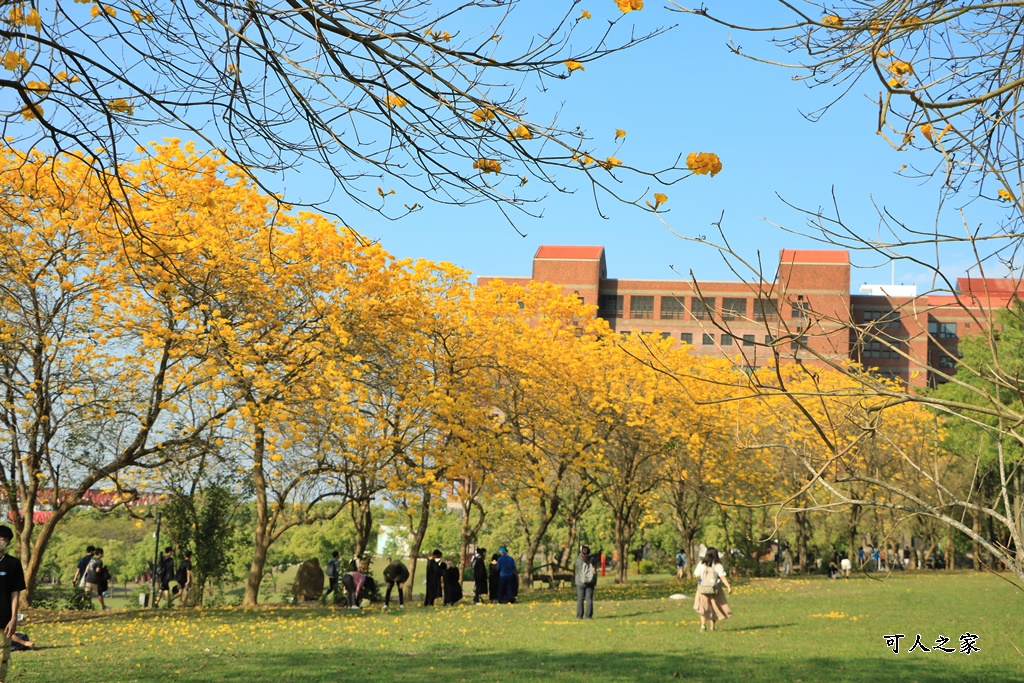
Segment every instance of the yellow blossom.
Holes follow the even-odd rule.
[[[923,136],[927,139],[929,143],[933,143],[933,130],[931,124],[924,124],[919,127],[919,129]]]
[[[1000,200],[1005,201],[1013,201],[1013,195],[1007,190],[1002,188],[998,190],[998,196]]]
[[[894,60],[887,68],[893,75],[899,77],[914,73],[912,65],[901,60]]]
[[[26,88],[41,95],[47,95],[50,91],[50,87],[47,83],[39,81],[30,81],[26,83]]]
[[[66,71],[62,71],[54,76],[56,81],[66,81],[70,83],[76,83],[80,81],[79,77],[75,76],[69,76]]]
[[[153,21],[153,15],[145,13],[137,9],[133,9],[131,12],[132,19],[137,23],[145,22],[150,23]]]
[[[691,152],[687,157],[686,162],[687,168],[696,175],[700,175],[709,174],[713,177],[722,170],[722,164],[718,156],[713,153],[701,153]]]
[[[615,135],[615,139],[617,140],[621,138],[625,138],[626,136],[626,131],[622,129],[617,129]]]
[[[108,102],[107,105],[109,110],[113,112],[126,114],[130,116],[134,114],[134,104],[128,100],[123,98],[118,98]]]
[[[533,134],[529,129],[523,125],[520,125],[509,131],[507,135],[509,140],[520,139],[533,139]]]
[[[843,20],[839,16],[835,15],[827,15],[821,18],[821,22],[823,25],[837,28],[843,26]]]
[[[41,17],[38,11],[33,8],[23,22],[28,26],[35,28],[37,32],[41,29],[41,23],[42,25]]]
[[[614,167],[619,166],[622,164],[621,160],[613,156],[609,156],[604,162],[599,162],[600,164],[605,170],[609,170]]]
[[[8,16],[7,22],[15,26],[24,23],[24,14],[22,8],[19,6],[14,6],[11,10]]]
[[[44,114],[41,105],[37,103],[38,104],[29,105],[21,109],[20,113],[25,120],[32,120],[40,117]]]
[[[579,19],[589,19],[591,18],[591,14],[588,10],[584,9],[581,13]]]
[[[643,10],[643,0],[615,0],[619,10],[625,13],[636,10]]]
[[[3,60],[3,65],[6,70],[12,71],[21,70],[23,71],[29,68],[29,61],[24,57],[23,53],[15,51],[7,51]]]
[[[656,210],[661,204],[667,203],[668,199],[667,195],[663,193],[654,193],[654,202],[653,204],[649,201],[646,202],[648,206]]]
[[[473,119],[478,123],[482,123],[485,121],[494,119],[495,115],[493,111],[488,109],[476,109],[472,114]]]
[[[585,70],[584,64],[574,60],[568,60],[564,62],[570,73],[576,70]]]
[[[387,105],[392,108],[400,108],[404,107],[408,104],[406,100],[399,95],[395,94],[388,94],[386,101]]]
[[[479,170],[483,173],[499,173],[503,170],[500,164],[497,160],[482,158],[473,163],[473,168]]]

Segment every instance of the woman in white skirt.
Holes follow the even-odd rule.
[[[700,631],[709,630],[714,632],[716,622],[721,619],[727,619],[733,615],[719,582],[731,593],[732,589],[718,555],[718,551],[713,547],[708,549],[702,561],[695,566],[694,575],[699,581],[694,601],[694,609],[700,616]],[[710,628],[706,627],[710,620]]]

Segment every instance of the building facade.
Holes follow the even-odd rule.
[[[1019,280],[959,278],[955,292],[919,295],[913,285],[864,285],[858,294],[851,293],[849,252],[838,250],[781,250],[775,277],[754,282],[609,279],[603,246],[541,246],[534,257],[532,277],[479,277],[478,285],[497,279],[525,285],[532,280],[554,283],[596,309],[596,316],[606,319],[613,330],[623,334],[659,334],[692,347],[693,354],[733,357],[739,365],[755,370],[779,359],[818,367],[830,360],[849,358],[912,387],[940,384],[955,370],[959,336],[978,332],[990,325],[995,310],[1008,306],[1022,288]]]

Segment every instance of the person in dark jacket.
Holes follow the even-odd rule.
[[[441,565],[442,555],[440,550],[434,550],[428,558],[426,570],[426,591],[425,595],[424,606],[433,606],[436,599],[443,597],[443,569]]]
[[[498,598],[498,594],[499,572],[497,566],[497,562],[499,558],[499,553],[494,553],[491,557],[488,570],[488,596],[490,602],[497,602]]]
[[[398,591],[399,608],[404,610],[404,585],[408,580],[410,576],[409,570],[401,560],[394,560],[384,569],[383,576],[386,583],[386,588],[384,609],[389,609],[392,589],[397,585]]]
[[[478,547],[472,561],[474,585],[474,596],[473,600],[474,604],[480,604],[482,597],[488,594],[488,567],[485,553],[487,549]]]
[[[444,574],[444,605],[454,605],[463,597],[462,580],[461,570],[456,562],[453,561],[445,563]]]

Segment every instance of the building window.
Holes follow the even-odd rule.
[[[938,358],[938,368],[947,370],[956,368],[956,359],[948,355],[944,354],[940,354]]]
[[[743,342],[743,346],[755,346],[755,336],[752,334],[744,334],[742,336]]]
[[[899,327],[901,323],[900,312],[895,310],[886,310],[882,311],[863,311],[863,323],[871,324],[875,327],[880,328],[884,328],[888,327],[893,328]]]
[[[693,334],[689,332],[680,333],[680,340],[681,342],[692,346],[693,342]]]
[[[714,345],[714,339],[713,334],[703,333],[702,338],[702,345]]]
[[[734,298],[724,297],[722,300],[722,305],[720,310],[723,320],[729,320],[741,318],[745,318],[747,311],[747,302],[746,298]]]
[[[692,315],[695,320],[710,320],[713,316],[715,304],[715,299],[712,297],[702,298],[693,297],[691,300],[691,311]]]
[[[599,295],[599,305],[598,316],[605,319],[616,318],[622,318],[624,309],[623,295]]]
[[[946,323],[930,320],[928,324],[928,331],[931,336],[938,339],[952,339],[957,337],[957,327],[956,323]]]
[[[773,336],[771,335],[765,335],[764,338],[764,344],[767,345],[771,345],[774,341]]]
[[[726,334],[721,334],[721,346],[733,346],[733,339],[732,335]]]
[[[809,317],[809,302],[804,299],[803,295],[798,295],[797,300],[791,302],[791,319],[805,319]]]
[[[796,335],[794,339],[790,342],[790,350],[795,352],[805,345],[806,341],[805,337],[803,335],[803,327],[796,327]]]
[[[759,298],[754,300],[753,311],[755,321],[761,322],[778,320],[778,299],[763,299]]]
[[[684,299],[671,296],[663,296],[661,299],[661,310],[660,315],[661,319],[685,319],[685,313]]]
[[[636,319],[653,318],[654,310],[654,296],[645,296],[631,295],[630,317]]]
[[[901,357],[900,352],[900,345],[897,341],[889,344],[879,341],[864,342],[861,346],[860,355],[862,359],[891,359]]]

